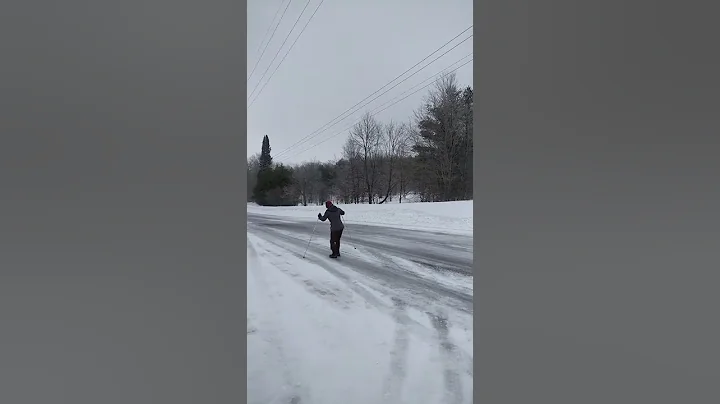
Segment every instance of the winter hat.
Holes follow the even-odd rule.
[[[332,202],[329,200],[325,202],[326,209],[327,208],[328,208],[332,206]]]

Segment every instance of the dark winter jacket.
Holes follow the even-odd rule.
[[[345,214],[343,210],[334,205],[332,205],[325,211],[324,215],[318,214],[318,219],[322,221],[329,220],[331,225],[331,231],[336,231],[344,229],[344,224],[342,223],[341,216]]]

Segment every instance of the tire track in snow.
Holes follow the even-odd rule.
[[[366,302],[385,314],[395,317],[397,308],[390,304],[384,302],[367,290],[345,272],[338,269],[339,266],[344,268],[342,261],[335,263],[328,262],[323,253],[316,251],[324,248],[310,244],[312,249],[308,249],[306,257],[313,255],[318,260],[313,260],[314,264],[322,268],[343,282],[353,291],[363,298]],[[255,235],[270,243],[282,248],[286,251],[302,259],[302,253],[306,246],[306,242],[286,234],[256,226],[252,227],[257,231]],[[403,316],[398,317],[415,335],[422,338],[427,342],[436,344],[438,340],[436,333],[408,315],[405,311]],[[466,374],[473,378],[473,356],[464,350],[454,345],[455,349],[456,360],[462,361]],[[424,313],[427,309],[429,301],[421,304],[405,302],[405,307],[412,306]],[[398,293],[397,288],[393,289],[389,284],[381,293],[395,298]],[[353,272],[353,267],[345,267]],[[263,234],[267,237],[262,237],[259,233]]]
[[[399,298],[392,297],[395,308],[393,316],[395,321],[396,328],[393,348],[391,351],[391,356],[389,373],[383,388],[383,403],[392,404],[397,404],[402,403],[402,390],[407,374],[408,354],[410,341],[410,337],[406,309],[407,303]]]
[[[443,380],[445,389],[444,404],[462,404],[464,399],[463,394],[461,377],[456,365],[458,357],[457,352],[457,346],[450,341],[448,319],[446,315],[440,312],[433,313],[427,312],[428,317],[436,330],[440,349],[440,356],[445,368],[443,375]]]
[[[431,267],[437,268],[444,272],[449,271],[469,275],[473,274],[472,261],[472,236],[413,230],[383,226],[369,226],[356,223],[348,223],[343,237],[344,241],[367,248],[378,249],[419,262],[427,263]],[[311,234],[312,222],[294,220],[290,218],[282,219],[254,213],[248,215],[249,222],[262,225],[268,228],[287,231],[308,236]],[[420,250],[417,246],[424,246]]]
[[[453,300],[452,304],[457,308],[469,313],[473,311],[473,296],[462,291],[451,288],[408,271],[398,269],[388,265],[388,259],[367,247],[362,250],[377,258],[375,263],[368,262],[352,254],[344,254],[340,261],[341,265],[344,260],[348,268],[385,285],[389,290],[397,290],[400,286],[417,296],[425,294],[430,301],[435,302],[439,300],[451,303],[448,299]],[[270,237],[284,240],[305,250],[308,242],[270,227],[264,227],[256,225],[248,225],[257,231],[266,234]],[[309,253],[311,248],[316,252],[322,247],[310,243]]]
[[[377,308],[387,311],[388,306],[378,298],[360,286],[356,281],[352,279],[345,273],[338,270],[327,263],[318,260],[314,263],[341,280],[353,291],[365,299],[366,302]],[[299,247],[295,238],[275,232],[269,232],[262,229],[257,229],[261,232],[267,234],[268,238],[262,238],[266,241],[284,249],[290,253],[302,259],[302,255],[299,251],[294,249]],[[282,244],[278,242],[277,238],[282,238],[291,242],[287,244]],[[313,253],[311,250],[307,253]]]
[[[287,275],[289,278],[309,292],[324,300],[328,301],[345,309],[349,309],[349,304],[354,300],[352,292],[320,283],[309,278],[300,273],[291,271],[292,263],[285,261],[281,263],[276,260],[272,260],[272,264],[280,271]],[[277,244],[264,239],[266,241],[278,247],[282,247]]]
[[[387,271],[392,273],[398,277],[410,279],[415,283],[419,290],[410,289],[406,289],[414,298],[419,299],[422,295],[428,304],[435,304],[439,302],[464,312],[472,314],[473,310],[473,296],[466,292],[453,289],[440,284],[437,281],[423,277],[416,273],[402,267],[396,263],[394,257],[386,253],[363,248],[362,251],[375,258],[376,263]],[[424,263],[416,262],[415,265],[427,265]],[[444,291],[446,293],[439,293],[436,289]]]
[[[282,378],[284,382],[283,391],[279,392],[270,403],[278,403],[301,404],[301,394],[307,396],[307,392],[301,392],[299,387],[303,384],[295,383],[295,378],[289,370],[287,356],[283,348],[283,341],[277,328],[276,324],[270,325],[266,322],[266,327],[260,328],[268,337],[270,343],[274,347],[280,363],[282,364]],[[278,291],[271,287],[264,277],[263,270],[259,268],[262,264],[261,255],[253,242],[248,238],[247,242],[248,250],[248,254],[252,254],[256,265],[248,265],[248,269],[255,282],[259,289],[265,291],[262,295],[266,296],[266,304],[272,308],[273,312],[278,313],[279,309],[274,296],[282,296]]]

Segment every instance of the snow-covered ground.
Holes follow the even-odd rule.
[[[473,234],[473,201],[455,201],[451,202],[424,203],[418,202],[410,203],[366,204],[337,204],[347,213],[343,219],[345,223],[352,224],[379,225],[407,229],[439,231],[457,234]],[[324,206],[263,207],[250,203],[247,208],[248,212],[282,217],[291,220],[300,220],[315,221],[317,213],[324,211]]]
[[[318,226],[321,230],[312,230],[321,206],[270,208],[248,205],[247,294],[248,403],[277,403],[350,404],[388,403],[401,404],[471,403],[473,346],[472,277],[423,265],[424,260],[442,260],[442,254],[434,255],[434,251],[445,245],[458,251],[458,259],[447,263],[449,267],[471,265],[472,202],[463,202],[340,206],[360,224],[347,226],[343,239],[342,257],[337,260],[328,259],[327,222]],[[383,247],[393,243],[393,235],[364,243],[376,233],[396,233],[397,249]],[[455,224],[454,228],[445,235],[448,222]],[[375,223],[360,218],[382,218]],[[426,228],[425,232],[402,230]]]

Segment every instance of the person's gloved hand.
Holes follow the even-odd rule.
[[[321,219],[322,217],[321,213],[318,213],[318,219]]]

